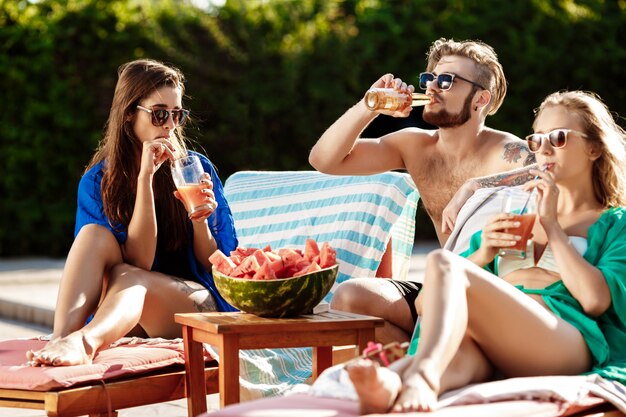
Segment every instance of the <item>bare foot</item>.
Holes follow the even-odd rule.
[[[50,341],[44,348],[38,351],[28,351],[26,355],[30,366],[66,366],[86,364],[91,364],[95,350],[87,341],[82,332],[74,332],[67,336]]]
[[[429,378],[425,370],[417,372],[413,372],[409,375],[404,375],[402,390],[399,395],[392,408],[392,411],[400,413],[416,411],[433,411],[438,399],[438,395],[439,387],[434,378]]]
[[[398,374],[367,359],[363,359],[352,363],[345,367],[360,399],[360,410],[361,414],[384,413],[389,410],[401,387],[402,383]]]

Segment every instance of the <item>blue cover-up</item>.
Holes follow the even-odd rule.
[[[127,238],[127,225],[111,225],[104,211],[101,193],[101,182],[104,174],[103,169],[104,162],[100,162],[87,171],[81,179],[79,184],[75,230],[75,237],[84,225],[91,224],[97,224],[105,227],[111,231],[119,243],[123,244]],[[207,157],[196,152],[188,152],[199,157],[205,171],[210,174],[213,185],[213,189],[218,206],[214,213],[207,219],[210,230],[217,243],[218,249],[227,254],[236,248],[238,244],[232,214],[223,192],[223,187],[215,169]],[[184,259],[175,260],[181,264],[180,270],[186,271],[186,276],[180,277],[195,281],[201,284],[210,291],[216,302],[219,311],[238,311],[221,297],[215,286],[211,272],[206,270],[197,260],[193,251],[193,236],[190,232],[190,240],[185,250]],[[159,263],[159,257],[155,257],[151,270],[160,272],[169,273],[165,268],[164,262]],[[191,223],[189,223],[190,230],[192,230]],[[167,169],[165,166],[160,169]]]

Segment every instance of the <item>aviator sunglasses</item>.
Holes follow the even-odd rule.
[[[136,105],[138,109],[145,111],[151,114],[151,121],[154,126],[159,127],[163,126],[169,119],[171,113],[173,122],[175,126],[183,126],[187,119],[189,114],[189,110],[183,109],[177,109],[169,110],[161,108],[154,108],[150,109],[140,105]]]
[[[553,148],[558,149],[565,147],[570,133],[574,133],[584,138],[588,137],[585,133],[570,129],[556,129],[546,133],[536,133],[526,136],[526,139],[530,152],[535,153],[540,149],[544,139],[547,139]]]
[[[465,81],[484,90],[486,90],[484,87],[477,83],[456,74],[450,73],[442,73],[437,75],[431,72],[423,72],[419,74],[419,85],[420,89],[425,90],[427,89],[428,83],[436,81],[437,88],[443,91],[449,90],[452,86],[455,79],[457,79]]]

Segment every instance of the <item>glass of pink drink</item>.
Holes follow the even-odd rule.
[[[520,236],[522,238],[513,246],[499,249],[499,256],[512,257],[525,259],[529,240],[531,236],[536,216],[536,195],[533,191],[531,193],[524,191],[520,188],[513,187],[507,190],[503,201],[503,212],[515,215],[512,220],[520,223],[520,226],[516,228],[507,228],[502,231],[508,233]]]
[[[189,155],[173,161],[171,169],[174,182],[178,190],[188,207],[190,217],[202,211],[211,211],[211,206],[206,203],[206,195],[202,193],[202,188],[206,187],[201,182],[204,172],[200,159],[194,155]]]

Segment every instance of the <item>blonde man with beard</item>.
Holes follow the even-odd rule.
[[[393,170],[406,170],[412,177],[419,191],[425,208],[435,226],[440,244],[444,246],[459,208],[476,188],[525,182],[528,178],[528,166],[535,162],[524,141],[512,134],[485,126],[485,117],[496,113],[506,94],[506,81],[502,68],[492,47],[479,41],[455,41],[441,38],[433,43],[429,51],[426,72],[420,74],[419,85],[432,100],[423,109],[423,120],[439,128],[435,130],[406,128],[375,139],[361,138],[360,133],[381,113],[395,117],[407,117],[412,109],[408,104],[394,111],[368,109],[363,99],[351,108],[327,129],[310,152],[309,161],[313,167],[322,172],[337,175],[366,175]],[[415,303],[422,283],[387,279],[355,278],[342,283],[333,296],[331,308],[380,317],[386,320],[385,326],[377,330],[376,339],[382,343],[409,340],[417,319]],[[409,95],[415,88],[390,74],[385,74],[371,86],[381,88],[391,88]]]

